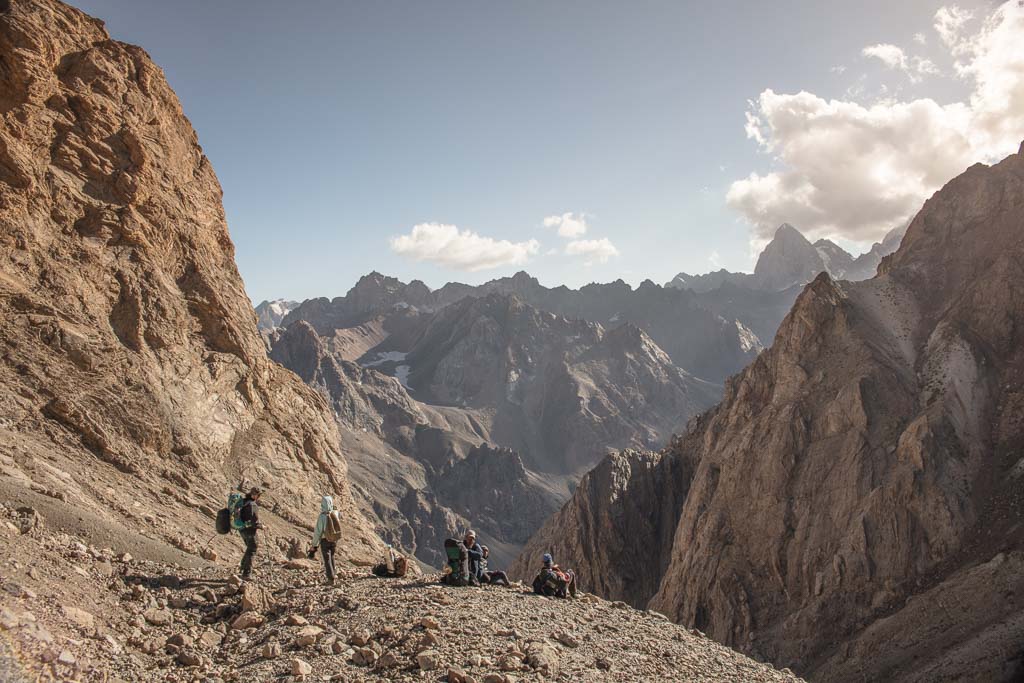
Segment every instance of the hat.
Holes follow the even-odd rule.
[[[471,537],[476,538],[476,532],[472,530],[468,530],[465,535],[467,536],[465,537]]]
[[[543,556],[543,561],[544,565],[548,565],[553,564],[553,558],[551,554],[546,552]]]

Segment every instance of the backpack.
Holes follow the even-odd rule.
[[[468,557],[462,542],[449,538],[444,543],[447,560],[447,570],[442,580],[449,585],[456,586],[463,586],[468,585],[469,580]]]
[[[327,515],[325,526],[322,536],[323,539],[331,543],[336,543],[342,537],[342,528],[339,511],[335,510],[331,510]]]
[[[238,492],[231,492],[228,497],[227,509],[230,515],[230,528],[236,530],[241,530],[248,527],[248,523],[242,520],[240,516],[244,501],[243,495]]]
[[[218,534],[228,534],[231,530],[231,512],[228,508],[224,508],[219,510],[216,517],[216,530]]]

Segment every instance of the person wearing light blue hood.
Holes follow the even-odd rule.
[[[312,547],[308,554],[309,559],[313,558],[318,548],[322,554],[327,584],[333,584],[335,579],[334,555],[337,542],[341,535],[341,522],[339,512],[335,510],[332,497],[324,494],[321,501],[321,510],[315,526],[312,542]]]

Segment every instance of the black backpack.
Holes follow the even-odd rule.
[[[231,512],[228,508],[224,508],[219,510],[216,517],[216,531],[220,534],[228,534],[231,530]]]

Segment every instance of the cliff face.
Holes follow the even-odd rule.
[[[0,356],[0,485],[61,496],[67,505],[96,512],[115,529],[124,517],[130,526],[152,510],[131,503],[159,499],[168,509],[152,523],[157,535],[191,549],[213,524],[196,507],[220,507],[225,493],[239,483],[265,485],[268,519],[310,525],[322,493],[333,492],[351,527],[342,551],[356,558],[375,553],[376,543],[352,503],[337,433],[325,402],[291,373],[269,361],[234,261],[218,181],[162,72],[141,48],[110,40],[99,21],[54,0],[15,0],[0,3],[0,214],[0,338],[4,339]]]
[[[1024,519],[1021,455],[1024,432],[1024,153],[990,167],[974,166],[931,198],[911,224],[899,250],[883,261],[877,278],[859,283],[838,283],[822,273],[804,290],[780,328],[772,348],[728,383],[722,403],[697,420],[663,458],[681,459],[670,484],[687,493],[680,507],[670,498],[655,517],[668,520],[678,511],[670,558],[649,606],[722,641],[822,680],[1007,680],[1021,671]],[[582,566],[611,586],[629,577],[597,548],[623,543],[616,530],[629,523],[602,523],[600,533],[576,531],[566,563]],[[583,486],[561,515],[581,519],[596,504]],[[552,531],[527,546],[549,542]]]
[[[539,570],[543,554],[550,552],[558,562],[576,571],[582,586],[610,600],[620,600],[642,609],[656,590],[669,562],[673,536],[692,473],[692,462],[685,458],[647,451],[626,450],[610,454],[581,480],[570,502],[544,523],[509,569],[510,576],[529,583]]]

